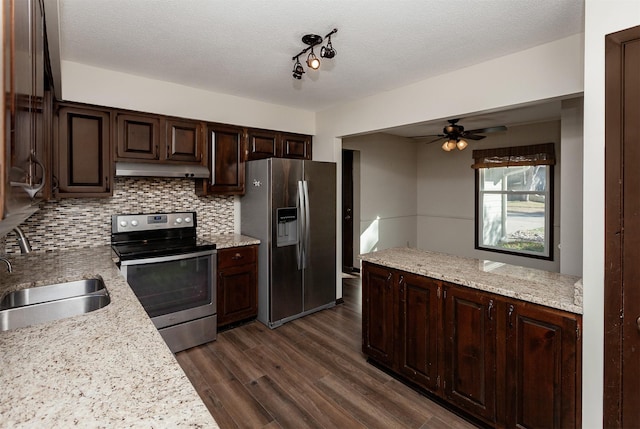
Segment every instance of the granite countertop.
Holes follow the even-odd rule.
[[[579,277],[490,261],[462,257],[410,248],[394,248],[360,255],[360,260],[434,278],[481,290],[582,315],[582,283]]]
[[[221,249],[233,247],[247,246],[249,245],[260,244],[260,240],[255,238],[239,234],[205,234],[200,237],[209,241],[216,243],[216,248]]]
[[[145,311],[113,262],[111,247],[58,251],[50,253],[34,253],[12,256],[13,273],[0,272],[0,297],[10,291],[52,283],[96,277],[103,278],[112,302],[104,308],[82,315],[0,333],[0,427],[134,427],[180,427],[213,428],[218,427]]]

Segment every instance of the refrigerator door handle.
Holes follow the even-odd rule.
[[[296,246],[297,266],[299,270],[303,268],[304,261],[303,257],[304,241],[304,233],[305,229],[304,222],[304,193],[303,188],[302,181],[298,181],[298,199],[297,203],[298,213],[298,220],[297,224],[298,240]]]
[[[308,182],[303,180],[304,200],[305,205],[304,216],[305,216],[304,225],[305,230],[304,231],[304,255],[303,264],[304,268],[308,268],[310,255],[310,229],[311,231],[310,218],[309,196],[308,187]]]

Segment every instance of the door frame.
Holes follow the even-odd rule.
[[[623,404],[629,400],[625,396],[625,371],[634,371],[637,380],[638,365],[623,365],[625,354],[625,327],[629,329],[629,320],[635,318],[635,314],[625,315],[625,294],[628,301],[631,297],[632,287],[625,291],[624,274],[624,176],[625,129],[628,125],[625,120],[626,113],[625,93],[628,89],[623,80],[624,76],[625,44],[633,41],[637,43],[640,39],[640,26],[605,35],[605,209],[605,258],[604,281],[604,354],[603,426],[609,428],[621,428],[625,421]],[[639,110],[640,100],[629,108]]]

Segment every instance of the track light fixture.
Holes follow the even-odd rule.
[[[315,54],[313,48],[322,43],[323,39],[321,36],[313,34],[308,34],[302,37],[302,42],[309,46],[291,58],[295,61],[293,72],[293,77],[300,80],[305,72],[302,65],[299,60],[300,56],[310,51],[307,57],[306,63],[309,68],[316,70],[320,67],[320,59]],[[320,51],[320,57],[330,59],[336,56],[336,52],[331,43],[331,35],[335,34],[338,30],[334,29],[323,38],[327,38],[327,45],[322,47]]]

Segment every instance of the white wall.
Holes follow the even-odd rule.
[[[565,274],[581,276],[583,271],[582,257],[583,239],[583,138],[583,98],[563,101],[561,115],[561,139],[560,156],[562,160],[560,172],[560,178],[562,186],[560,205],[555,207],[562,220],[560,231],[560,272]]]
[[[604,250],[604,153],[605,129],[604,78],[605,52],[604,39],[606,34],[640,25],[640,2],[636,0],[585,0],[584,93],[584,190],[583,262],[584,306],[583,331],[583,423],[585,427],[597,427],[602,425],[603,387],[603,343],[604,339],[603,324]]]
[[[176,84],[108,70],[68,61],[61,61],[62,77],[62,98],[65,100],[174,116],[259,128],[263,128],[315,135],[315,114],[311,112],[203,90]]]
[[[422,249],[481,259],[486,259],[557,272],[560,268],[560,259],[557,245],[560,241],[560,221],[559,210],[555,210],[553,223],[554,249],[554,260],[550,261],[484,251],[474,249],[475,227],[475,179],[474,170],[470,167],[473,162],[471,150],[500,147],[517,146],[554,142],[558,162],[555,167],[554,206],[559,207],[561,187],[560,172],[563,167],[560,158],[560,121],[552,121],[513,127],[509,127],[508,131],[488,135],[485,139],[478,141],[470,141],[469,147],[462,152],[457,150],[450,152],[443,151],[440,144],[419,144],[417,163],[418,167],[418,216],[417,221],[418,247]]]
[[[410,139],[377,133],[370,135],[342,139],[343,148],[357,150],[359,154],[359,218],[354,219],[354,235],[359,231],[355,228],[359,225],[360,237],[360,245],[354,248],[354,252],[363,253],[399,246],[416,246],[416,153],[417,143]]]
[[[550,99],[578,95],[583,91],[583,36],[579,34],[523,51],[418,82],[408,86],[384,92],[319,112],[317,117],[315,146],[336,144],[335,137],[359,134],[396,126],[431,120],[462,116]]]

